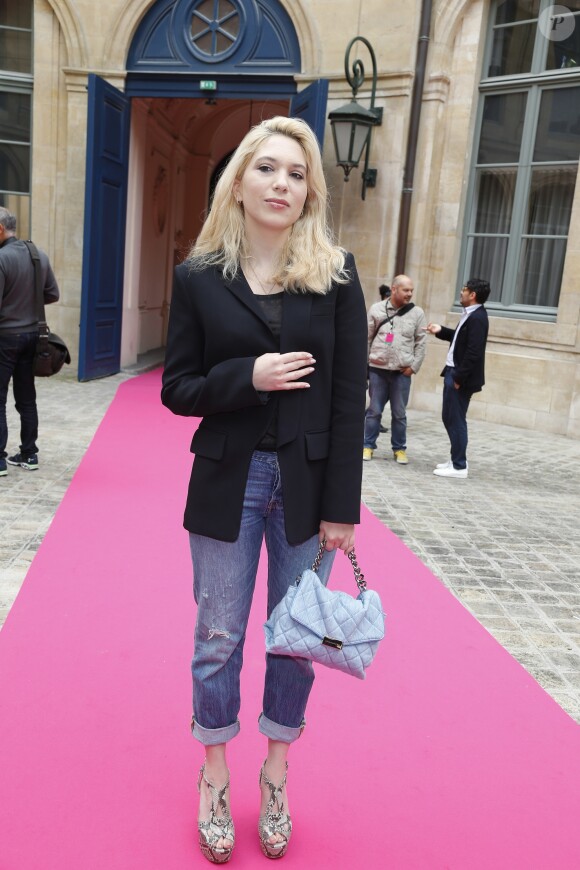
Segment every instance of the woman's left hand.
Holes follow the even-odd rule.
[[[342,550],[347,554],[354,548],[355,536],[355,529],[354,525],[321,521],[319,532],[319,541],[326,540],[325,550],[330,551],[338,548]]]

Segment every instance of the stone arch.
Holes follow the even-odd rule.
[[[122,70],[126,68],[126,59],[135,33],[144,16],[157,0],[130,0],[124,6],[111,28],[110,38],[106,40],[107,49],[103,59],[103,69]],[[317,55],[315,35],[304,8],[303,0],[278,0],[294,24],[302,58],[302,72],[306,71],[310,73],[318,71]]]
[[[434,41],[440,47],[451,49],[455,40],[456,35],[466,11],[477,0],[446,0],[438,7],[435,18],[434,37]]]
[[[86,68],[88,61],[88,48],[85,33],[78,15],[71,0],[47,0],[48,5],[52,8],[61,28],[65,42],[69,67],[76,68]]]
[[[313,26],[305,10],[303,0],[278,0],[293,21],[300,46],[302,61],[302,73],[313,75],[319,73],[320,59],[320,52],[318,48],[320,44],[317,33],[313,32]]]
[[[107,49],[103,61],[104,68],[121,70],[125,69],[127,55],[135,33],[141,20],[151,7],[155,4],[156,0],[130,0],[124,6],[111,27],[110,38],[106,40]]]

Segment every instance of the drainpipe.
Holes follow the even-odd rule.
[[[423,0],[421,10],[421,16],[411,103],[411,108],[401,200],[394,274],[399,275],[405,271],[409,227],[418,136],[428,49],[430,38],[430,29],[432,9],[432,0]]]

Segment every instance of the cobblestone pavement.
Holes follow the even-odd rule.
[[[469,420],[469,476],[467,480],[439,478],[431,473],[437,463],[449,459],[449,443],[440,419],[429,413],[408,411],[408,466],[400,466],[393,461],[389,433],[380,436],[372,461],[364,463],[363,501],[429,568],[568,713],[580,723],[580,441],[474,420]]]
[[[405,542],[478,620],[537,680],[573,718],[580,722],[580,442],[560,437],[470,420],[469,478],[465,480],[440,479],[431,473],[435,464],[448,458],[448,441],[438,416],[410,409],[408,439],[410,464],[402,467],[393,461],[388,434],[382,435],[372,461],[364,464],[363,498],[368,507]],[[8,476],[0,478],[0,625],[4,622],[33,558],[74,473],[120,383],[136,372],[128,371],[112,377],[81,384],[67,373],[38,382],[40,425],[40,470],[32,472],[10,467]],[[8,416],[10,431],[9,453],[18,450],[18,418],[10,406]]]

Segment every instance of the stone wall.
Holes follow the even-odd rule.
[[[51,327],[77,348],[82,268],[88,72],[96,72],[123,90],[126,55],[136,28],[153,0],[35,0],[32,235],[51,257],[62,291],[62,302],[51,311]],[[328,112],[352,97],[344,76],[344,54],[348,41],[359,32],[373,42],[378,64],[377,104],[384,109],[384,123],[373,132],[370,166],[378,170],[377,185],[362,202],[360,172],[354,170],[347,185],[335,163],[329,125],[323,155],[330,191],[334,227],[341,243],[355,254],[368,305],[376,300],[378,284],[392,279],[420,5],[364,0],[356,4],[342,0],[282,0],[299,34],[303,66],[299,88],[322,76],[330,80]],[[416,302],[426,309],[428,319],[452,325],[458,320],[452,308],[458,289],[458,267],[468,174],[488,9],[486,0],[435,0],[418,150],[406,269],[416,282]],[[580,189],[576,196],[557,323],[545,323],[492,317],[485,390],[473,400],[472,416],[580,438]],[[127,242],[134,266],[126,269],[123,357],[125,363],[139,350],[139,305],[143,300],[139,199],[129,211]],[[412,404],[421,409],[440,410],[441,388],[439,373],[446,351],[442,343],[430,339],[426,361],[413,386]],[[196,172],[195,159],[181,153],[181,172]],[[362,45],[359,53],[368,73],[372,67]],[[152,324],[150,342],[155,342],[157,326]],[[365,103],[368,92],[365,86],[358,97]],[[172,211],[172,231],[179,229]],[[148,123],[134,115],[135,125]],[[211,157],[203,165],[211,169]]]

